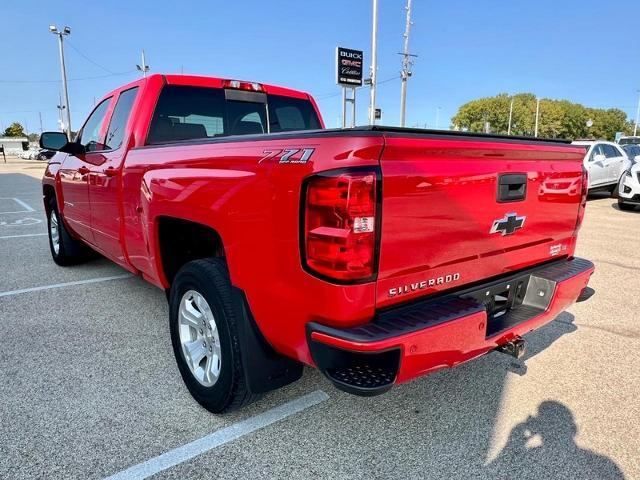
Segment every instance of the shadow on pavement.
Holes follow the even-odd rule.
[[[639,214],[640,212],[640,207],[639,209],[637,205],[633,210],[625,210],[624,213],[632,213]],[[617,202],[612,204],[612,208],[619,211],[622,211],[619,206]]]
[[[578,446],[574,441],[578,430],[572,411],[565,405],[556,401],[544,401],[539,405],[537,415],[528,417],[525,421],[512,428],[507,444],[497,457],[487,467],[490,478],[503,479],[517,478],[528,479],[556,478],[561,479],[624,479],[622,472],[612,460],[604,456]]]

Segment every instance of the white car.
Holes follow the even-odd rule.
[[[625,153],[618,144],[606,141],[574,141],[573,144],[583,146],[588,149],[584,159],[584,166],[588,172],[589,180],[588,190],[608,190],[615,195],[621,178],[630,165],[630,161]]]
[[[618,205],[621,210],[632,210],[635,206],[640,205],[640,145],[628,144],[623,146],[623,148],[629,157],[631,165],[623,175],[620,181],[618,189]]]

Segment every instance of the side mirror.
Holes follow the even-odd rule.
[[[59,132],[43,132],[40,137],[39,143],[40,147],[48,150],[59,151],[75,155],[85,153],[84,147],[80,144],[68,141],[66,134]]]
[[[606,160],[606,156],[603,154],[597,154],[593,156],[593,161],[598,162],[602,162]]]

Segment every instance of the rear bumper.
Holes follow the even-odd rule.
[[[430,298],[378,312],[372,322],[358,327],[339,329],[314,323],[307,324],[307,336],[310,350],[317,367],[340,389],[362,395],[372,395],[383,393],[396,383],[401,383],[445,367],[451,367],[474,358],[547,323],[581,297],[595,266],[588,260],[575,258],[570,260],[564,259],[512,274],[435,298]],[[511,309],[506,310],[497,308],[497,299],[507,298]]]

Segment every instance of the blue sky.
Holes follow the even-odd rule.
[[[78,127],[93,104],[94,97],[138,77],[135,66],[144,47],[152,72],[181,72],[260,81],[306,90],[316,97],[328,127],[337,126],[340,113],[340,89],[335,85],[334,52],[336,45],[365,50],[365,65],[370,63],[371,1],[362,0],[287,1],[283,0],[203,1],[47,1],[21,0],[1,3],[2,44],[0,67],[0,128],[13,121],[26,122],[30,131],[39,131],[38,111],[42,114],[44,129],[55,130],[60,76],[56,38],[47,31],[50,23],[73,28],[67,51],[68,74],[70,81],[70,102],[74,129]],[[418,56],[408,88],[407,125],[435,126],[437,107],[441,107],[440,127],[446,127],[460,105],[469,100],[502,92],[533,92],[543,97],[564,98],[595,107],[618,107],[634,118],[640,79],[640,1],[540,0],[534,2],[510,1],[414,0],[413,28],[410,48]],[[380,0],[379,43],[379,81],[399,76],[404,22],[404,0]],[[398,121],[400,82],[398,78],[379,86],[378,103],[383,111],[383,124],[395,125]],[[366,123],[369,89],[358,90],[358,124]]]

